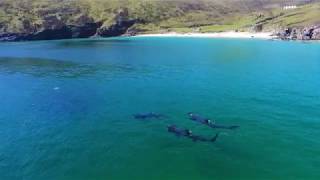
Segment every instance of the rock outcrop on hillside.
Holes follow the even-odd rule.
[[[114,23],[112,23],[106,26],[103,26],[97,29],[97,34],[98,36],[107,37],[119,36],[125,34],[130,27],[134,25],[137,21],[138,20],[135,20],[129,19],[129,14],[127,9],[121,9],[117,14],[114,19]]]
[[[60,39],[81,38],[87,38],[92,36],[96,34],[97,30],[100,26],[100,23],[89,23],[81,26],[71,25],[64,25],[58,28],[49,29],[45,29],[45,28],[35,32],[15,33],[6,33],[0,34],[0,41],[18,41],[39,40],[53,40]]]
[[[104,26],[98,29],[97,31],[97,35],[103,37],[111,37],[124,35],[130,27],[134,25],[136,21],[134,20],[130,20],[119,23],[120,22],[115,22],[115,23],[109,26]]]
[[[276,34],[279,39],[286,40],[320,40],[320,25],[316,25],[318,26],[314,26],[302,28],[287,28],[283,30],[282,30]]]
[[[35,28],[25,28],[24,27],[25,31],[20,33],[0,33],[0,41],[17,41],[40,40],[53,40],[60,39],[83,38],[88,38],[94,36],[111,37],[116,36],[120,36],[126,33],[129,28],[135,24],[136,20],[128,19],[128,12],[124,10],[119,12],[114,18],[114,22],[109,25],[105,25],[101,22],[95,22],[92,18],[85,16],[81,16],[74,22],[69,24],[63,21],[56,16],[47,16],[43,18],[43,23],[39,27]],[[31,23],[25,23],[27,25]]]

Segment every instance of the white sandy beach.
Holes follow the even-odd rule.
[[[229,32],[210,33],[179,33],[171,32],[173,33],[154,34],[147,34],[137,35],[137,37],[194,37],[213,38],[251,38],[268,39],[272,39],[273,37],[271,32],[252,33],[250,32],[237,32],[231,31]]]

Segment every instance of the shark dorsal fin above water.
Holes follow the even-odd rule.
[[[160,119],[165,118],[168,116],[159,113],[151,112],[146,112],[148,113],[143,113],[133,114],[133,117],[136,119],[144,120],[149,119]]]
[[[207,126],[212,128],[221,129],[227,129],[232,130],[240,127],[241,126],[235,125],[222,125],[216,124],[215,120],[212,120],[208,118],[201,116],[200,114],[189,112],[188,115],[190,120],[194,121]]]
[[[169,125],[168,127],[167,125],[168,132],[172,133],[178,136],[183,136],[188,138],[195,142],[199,141],[204,142],[215,142],[217,140],[219,133],[216,134],[213,138],[209,138],[202,136],[193,134],[191,130],[184,128],[179,128],[175,125]]]

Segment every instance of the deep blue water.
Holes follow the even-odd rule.
[[[320,179],[320,43],[291,42],[245,39],[168,38],[137,38],[127,38],[0,43],[0,180],[12,180],[103,179],[107,180],[130,179],[172,179],[176,180],[199,179]],[[171,124],[190,129],[196,134],[211,137],[217,132],[222,133],[215,143],[193,142],[189,139],[175,136],[167,132],[166,126]],[[188,120],[186,113],[191,111],[197,112],[213,119],[219,124],[234,124],[242,126],[234,131],[212,129]],[[132,118],[132,114],[151,111],[167,114],[168,118],[162,120],[140,121]]]

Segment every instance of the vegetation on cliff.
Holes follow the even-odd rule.
[[[294,4],[298,7],[290,10],[284,10],[283,7],[287,4],[280,0],[195,0],[191,1],[185,0],[167,1],[145,0],[35,0],[0,0],[0,35],[11,33],[28,35],[33,34],[42,35],[34,39],[45,37],[49,33],[56,33],[55,29],[66,37],[82,37],[91,36],[95,34],[105,36],[120,35],[127,32],[132,33],[158,33],[171,31],[180,32],[217,32],[230,30],[247,31],[251,30],[262,31],[268,31],[289,28],[301,28],[313,25],[320,24],[319,16],[320,14],[320,3],[312,0],[293,0],[289,3]]]

